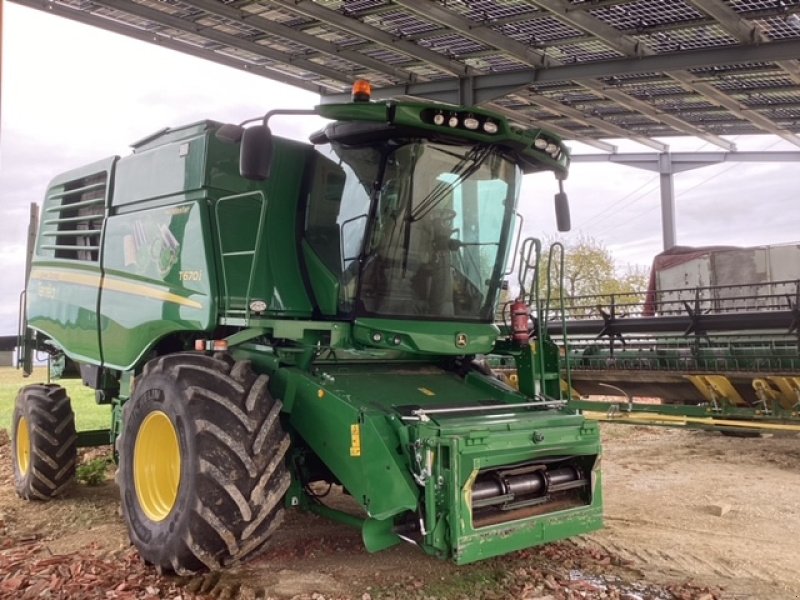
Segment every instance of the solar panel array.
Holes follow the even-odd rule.
[[[17,2],[283,81],[326,96],[346,93],[355,78],[368,78],[374,86],[424,97],[424,84],[440,82],[443,90],[463,91],[456,101],[477,99],[463,92],[483,77],[481,100],[524,122],[551,128],[562,136],[583,141],[625,136],[643,141],[662,136],[696,135],[725,148],[731,145],[719,136],[771,132],[800,145],[800,66],[794,56],[800,56],[800,0],[171,0],[16,0]],[[581,73],[569,67],[587,67]]]

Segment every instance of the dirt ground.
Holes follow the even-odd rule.
[[[552,600],[574,598],[715,600],[721,598],[800,599],[800,579],[796,563],[800,550],[800,438],[794,436],[741,439],[705,432],[603,424],[606,528],[597,534],[463,567],[428,557],[406,544],[374,555],[366,554],[355,531],[309,514],[291,511],[266,553],[243,565],[222,572],[185,579],[161,577],[143,564],[128,544],[118,508],[117,491],[112,479],[95,488],[77,484],[64,499],[48,503],[25,503],[14,495],[8,437],[0,430],[0,598],[289,598],[308,599],[355,598],[361,600],[404,598],[511,598]]]

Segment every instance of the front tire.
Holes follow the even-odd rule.
[[[254,374],[248,362],[235,362],[227,356],[182,353],[160,357],[148,363],[123,411],[123,432],[119,442],[120,462],[118,475],[124,515],[131,539],[144,560],[163,570],[184,574],[205,569],[213,570],[237,561],[261,549],[282,518],[282,501],[291,481],[285,462],[290,439],[280,424],[281,404],[272,398],[267,388],[268,376]]]
[[[76,443],[77,439],[74,416],[69,397],[61,386],[50,384],[35,384],[22,387],[16,399],[12,422],[14,480],[17,494],[27,500],[48,500],[63,493],[74,480],[77,457]]]

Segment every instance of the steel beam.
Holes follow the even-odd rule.
[[[506,117],[511,120],[519,122],[529,126],[547,130],[566,139],[578,141],[584,144],[589,145],[605,152],[613,153],[617,151],[617,146],[600,140],[576,137],[571,131],[550,123],[542,123],[534,119],[527,117],[524,112],[517,110],[511,110],[494,103],[488,103],[486,107]]]
[[[625,35],[613,34],[616,30],[600,20],[565,0],[528,0],[549,11],[561,20],[601,39],[612,48],[623,54],[634,58],[654,54],[653,50],[643,42],[638,41]],[[580,81],[581,85],[614,101],[618,104],[668,125],[674,129],[697,137],[727,150],[736,149],[732,143],[717,135],[708,132],[677,117],[664,113],[651,104],[633,97],[620,90],[608,89],[608,86],[595,82]],[[697,89],[687,86],[693,91],[701,93]],[[686,86],[685,78],[680,80]]]
[[[581,111],[571,107],[563,105],[555,100],[539,94],[530,94],[525,97],[534,104],[554,114],[567,116],[573,120],[595,128],[606,133],[611,137],[628,138],[650,147],[660,152],[664,152],[668,150],[668,145],[649,138],[638,136],[631,136],[630,132],[624,128],[618,127],[601,119],[584,115]]]
[[[193,24],[183,19],[175,17],[164,11],[153,9],[138,3],[127,0],[94,0],[94,4],[106,7],[151,21],[156,24],[203,37],[211,41],[225,45],[232,48],[239,48],[256,55],[288,65],[297,67],[309,72],[334,81],[342,82],[346,85],[352,82],[354,75],[335,70],[294,55],[274,50],[266,46],[238,38],[212,28]]]
[[[735,150],[735,144],[721,137],[706,131],[679,118],[664,112],[647,102],[638,99],[618,90],[608,88],[608,86],[597,81],[582,81],[581,85],[612,100],[618,104],[648,117],[655,121],[667,124],[675,130],[685,134],[695,136],[710,143],[728,150]]]
[[[97,16],[85,10],[72,8],[56,2],[44,2],[40,0],[13,0],[14,3],[45,12],[77,22],[158,46],[166,48],[192,56],[261,76],[314,93],[324,96],[334,93],[339,93],[343,86],[337,86],[323,81],[315,82],[301,80],[269,65],[262,65],[220,54],[213,50],[201,49],[156,33],[117,23],[107,18]]]
[[[439,23],[476,41],[501,50],[533,67],[547,67],[551,65],[559,64],[559,62],[546,56],[542,51],[523,44],[485,25],[466,18],[446,8],[435,2],[415,0],[393,0],[393,4],[398,5],[413,13],[422,15],[425,19]]]
[[[395,3],[416,14],[449,27],[476,41],[501,50],[524,63],[536,68],[545,68],[561,64],[561,62],[547,57],[543,51],[535,50],[492,29],[455,13],[432,2],[421,3],[417,0],[394,0]],[[644,115],[657,122],[665,123],[677,131],[690,135],[698,135],[710,142],[730,149],[727,141],[703,131],[675,117],[662,118],[660,112],[652,108]],[[613,90],[614,101],[634,112],[643,112],[635,107],[646,104],[618,90]],[[579,81],[583,86],[602,96],[610,97],[605,86],[599,81]],[[594,126],[602,131],[609,132],[608,124],[599,119],[593,119]],[[557,103],[562,109],[560,114],[566,114],[566,108],[561,103]],[[626,133],[621,137],[628,137],[627,129]]]
[[[800,147],[800,137],[780,127],[769,118],[748,108],[715,87],[706,83],[692,81],[694,77],[690,72],[680,71],[669,75],[689,89],[694,90],[738,117],[749,121],[766,132],[774,134],[795,145]],[[769,44],[769,38],[763,34],[757,25],[741,18],[735,10],[719,0],[686,0],[700,11],[706,13],[716,21],[722,29],[742,43],[747,44]],[[793,68],[795,61],[788,60],[777,63],[797,82],[798,78],[797,68]]]
[[[637,58],[629,57],[617,59],[548,67],[540,69],[523,69],[498,73],[474,75],[475,86],[486,96],[492,94],[492,89],[497,88],[495,99],[521,88],[542,83],[564,82],[652,73],[668,73],[689,69],[755,62],[794,61],[800,54],[800,39],[753,46],[716,48],[695,51],[644,56]],[[376,91],[388,96],[406,93],[413,96],[426,97],[425,83],[410,84],[384,87]],[[450,90],[458,90],[458,79],[453,78],[440,81],[440,91],[448,85]],[[31,0],[13,0],[18,2]]]
[[[759,44],[769,42],[769,38],[764,35],[756,24],[742,19],[735,10],[724,4],[718,0],[684,0],[689,4],[693,6],[698,11],[706,14],[716,21],[720,26],[724,30],[743,44]]]
[[[311,35],[278,22],[267,19],[259,15],[241,10],[232,5],[227,5],[215,0],[192,0],[192,4],[210,14],[225,18],[231,21],[244,23],[248,26],[267,34],[279,36],[314,49],[318,52],[343,59],[361,67],[385,74],[399,80],[412,82],[416,80],[415,74],[380,61],[362,53],[345,48],[316,36]]]
[[[737,151],[735,152],[676,152],[670,153],[674,172],[679,172],[710,165],[726,162],[800,162],[800,151]],[[659,155],[655,153],[618,153],[616,154],[581,154],[572,156],[572,163],[610,162],[658,172]]]
[[[452,60],[441,54],[409,41],[398,38],[384,31],[369,25],[357,19],[328,8],[311,0],[263,0],[268,4],[280,7],[291,12],[313,18],[347,32],[353,32],[374,43],[394,51],[399,52],[418,60],[430,63],[445,72],[458,77],[477,74],[474,69],[456,60]]]

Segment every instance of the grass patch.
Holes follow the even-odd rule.
[[[76,417],[76,426],[79,431],[109,428],[111,419],[111,413],[110,406],[96,404],[93,390],[83,385],[79,379],[65,379],[54,382],[65,387],[71,399],[72,407]],[[37,367],[29,378],[23,378],[22,371],[11,367],[1,367],[0,372],[0,429],[10,430],[15,399],[20,388],[26,385],[47,381],[47,367]]]
[[[98,457],[77,466],[76,471],[76,477],[78,481],[89,486],[98,486],[105,482],[108,468],[110,463],[108,459],[104,457]]]

